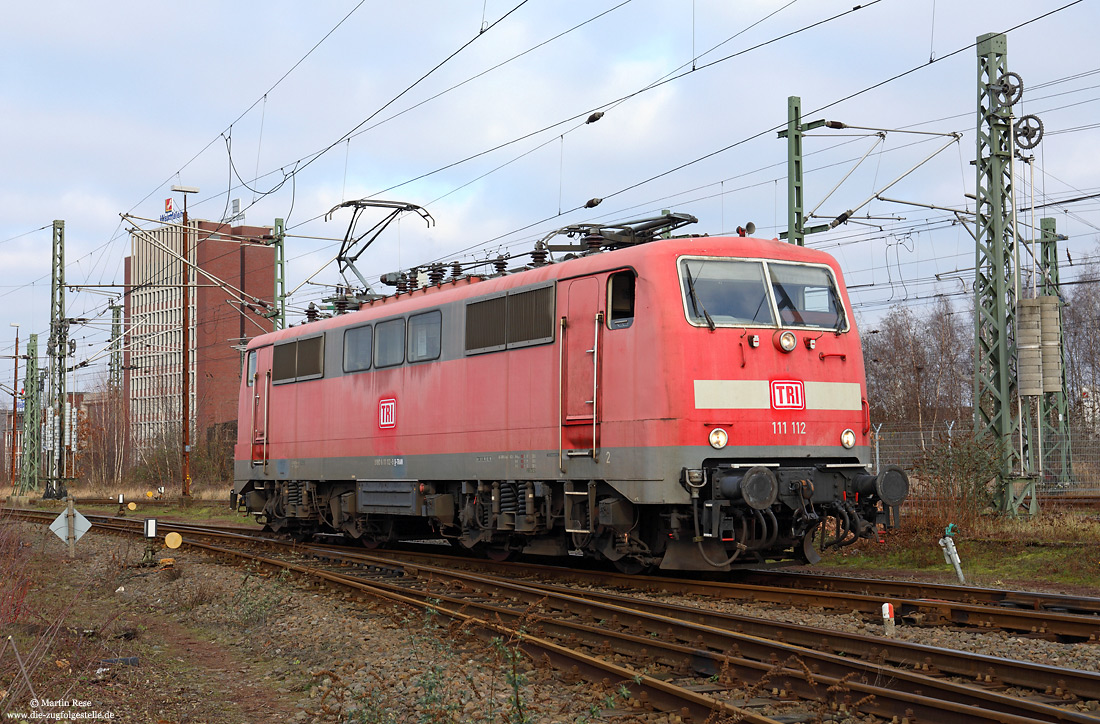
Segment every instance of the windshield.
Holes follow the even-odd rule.
[[[841,330],[845,325],[845,316],[831,275],[824,267],[770,263],[769,269],[772,286],[780,317],[784,325],[790,325]]]
[[[685,309],[689,320],[697,326],[786,326],[820,328],[843,331],[848,325],[832,273],[826,267],[769,261],[749,260],[682,258],[680,264]]]
[[[687,259],[682,261],[686,305],[689,317],[695,323],[713,325],[775,325],[774,318],[767,291],[762,263],[753,261]]]

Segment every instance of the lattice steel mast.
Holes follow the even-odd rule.
[[[976,215],[974,409],[976,435],[989,437],[998,444],[999,466],[994,505],[1000,512],[1014,514],[1025,504],[1031,513],[1038,512],[1033,464],[1037,453],[1031,446],[1030,405],[1025,408],[1020,397],[1018,342],[1018,306],[1020,301],[1019,250],[1014,199],[1014,157],[1018,134],[1022,133],[1020,145],[1034,146],[1041,136],[1041,130],[1018,124],[1014,133],[1012,107],[1022,96],[1023,86],[1020,76],[1007,70],[1007,38],[1002,34],[980,35],[976,46],[978,62],[976,182]]]
[[[113,398],[121,393],[123,384],[122,361],[122,330],[121,317],[123,309],[121,305],[111,304],[110,308],[112,313],[112,319],[109,366],[108,389]]]
[[[275,280],[274,295],[275,309],[272,317],[274,330],[286,329],[286,294],[285,249],[285,221],[281,218],[275,218],[273,230],[273,242],[275,249]]]
[[[19,494],[25,494],[39,487],[40,466],[42,450],[41,439],[42,417],[41,381],[39,375],[37,352],[38,342],[38,334],[30,334],[26,350],[27,360],[24,382],[23,447],[22,452],[19,485]]]
[[[66,494],[65,478],[67,473],[65,441],[67,429],[66,424],[66,361],[69,351],[68,328],[69,323],[65,316],[64,243],[64,220],[55,220],[53,224],[52,243],[51,308],[50,336],[47,345],[47,354],[49,358],[49,395],[48,400],[51,412],[48,421],[51,430],[52,449],[47,457],[45,498],[62,499]]]
[[[1044,393],[1040,400],[1040,421],[1044,446],[1042,453],[1043,469],[1050,472],[1061,483],[1069,482],[1072,474],[1072,452],[1070,439],[1064,339],[1064,316],[1060,303],[1058,309],[1060,390]],[[1062,238],[1056,232],[1056,223],[1054,218],[1042,218],[1040,222],[1041,233],[1039,263],[1042,285],[1042,294],[1060,298],[1060,286],[1057,253],[1057,242]]]

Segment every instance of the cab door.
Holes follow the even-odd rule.
[[[599,412],[601,353],[600,347],[604,314],[601,280],[595,277],[587,277],[567,282],[565,292],[561,297],[559,312],[561,355],[561,444],[563,459],[573,457],[585,457],[598,458],[600,416]]]
[[[273,345],[250,350],[246,371],[248,387],[251,391],[250,424],[251,463],[255,467],[266,466],[269,456],[269,446],[271,442],[269,434],[271,416],[270,397],[272,378],[272,369]]]

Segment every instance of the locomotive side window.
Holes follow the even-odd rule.
[[[272,375],[274,382],[300,381],[318,378],[323,375],[324,336],[317,336],[274,345]]]
[[[408,326],[408,341],[407,358],[409,362],[414,362],[438,359],[440,355],[441,325],[441,313],[438,309],[431,312],[410,316]]]
[[[346,330],[344,336],[344,347],[343,370],[347,372],[359,371],[369,369],[371,365],[372,347],[372,327],[364,326]]]
[[[768,266],[773,291],[781,320],[786,325],[824,328],[842,331],[846,325],[846,317],[832,276],[826,268],[822,267],[770,262]]]
[[[610,275],[608,287],[608,324],[610,328],[617,329],[629,327],[633,322],[635,311],[635,274],[629,270]]]
[[[680,261],[685,303],[689,319],[696,326],[735,325],[759,325],[770,326],[775,324],[762,262],[720,259],[685,259]]]
[[[404,361],[405,341],[405,319],[395,319],[376,324],[376,334],[374,354],[374,367],[385,367],[399,365]]]
[[[257,354],[255,350],[248,352],[246,367],[246,382],[247,386],[251,387],[254,385],[257,366]]]

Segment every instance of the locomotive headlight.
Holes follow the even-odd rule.
[[[728,444],[728,434],[723,428],[714,428],[709,435],[709,442],[712,447],[716,449],[722,449]]]
[[[846,449],[851,449],[856,444],[856,436],[852,429],[845,429],[841,434],[841,444]]]
[[[788,330],[777,333],[774,339],[775,346],[783,352],[788,353],[794,350],[797,345],[797,339],[794,333]]]

